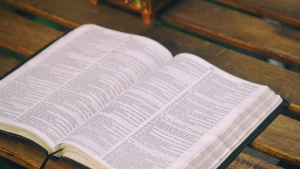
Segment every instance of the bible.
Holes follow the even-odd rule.
[[[214,168],[225,166],[240,149],[244,145],[259,132],[266,123],[274,118],[287,102],[265,85],[257,84],[232,75],[220,69],[197,56],[187,53],[183,53],[172,56],[171,52],[154,40],[144,37],[112,30],[91,24],[85,24],[65,35],[47,47],[17,69],[6,76],[0,82],[0,130],[9,133],[29,139],[45,149],[49,153],[59,151],[55,156],[68,158],[91,168]]]

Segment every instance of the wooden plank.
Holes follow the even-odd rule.
[[[292,164],[300,165],[300,150],[299,146],[300,138],[300,122],[282,115],[279,115],[251,144],[253,148],[269,154],[285,161]]]
[[[24,56],[31,56],[35,52],[43,47],[63,34],[62,32],[58,31],[37,23],[29,20],[0,8],[0,46],[4,47],[8,49],[16,52]]]
[[[233,6],[258,15],[268,17],[279,21],[283,23],[289,24],[298,27],[300,27],[300,1],[298,0],[263,0],[258,1],[248,0],[216,0],[219,2]]]
[[[245,169],[252,169],[250,168],[257,169],[265,169],[269,168],[276,169],[280,169],[281,167],[273,165],[267,162],[252,156],[251,156],[248,154],[241,152],[235,159],[227,168],[228,169],[238,169],[236,168]]]
[[[0,53],[0,78],[1,80],[1,77],[7,73],[21,62],[17,60],[4,54]]]
[[[171,49],[172,53],[188,52],[196,54],[201,56],[205,59],[231,73],[252,81],[258,82],[269,85],[273,89],[280,94],[285,97],[292,101],[291,106],[300,112],[297,108],[299,104],[299,94],[300,84],[299,86],[300,75],[265,63],[246,56],[217,46],[190,36],[181,33],[167,28],[161,27],[154,27],[145,31],[141,31],[137,30],[136,34],[141,34],[149,37],[154,39],[158,41],[170,49]],[[295,149],[299,149],[299,146],[293,145],[288,148]],[[69,12],[65,11],[67,12],[60,14],[69,16]],[[235,65],[239,62],[239,66]],[[268,139],[273,139],[271,138],[265,138]],[[300,156],[298,153],[297,156]],[[54,3],[55,1],[51,1]]]
[[[300,31],[291,28],[278,26],[279,25],[272,24],[258,18],[210,3],[205,1],[193,0],[186,0],[184,1],[180,1],[166,11],[162,15],[162,20],[167,23],[203,36],[227,43],[264,56],[298,67],[300,67]]]
[[[43,162],[46,157],[46,155],[45,151],[34,143],[30,141],[26,141],[23,139],[3,133],[0,132],[0,156],[4,157],[29,169],[39,169]],[[51,160],[47,162],[45,169],[49,169],[53,168],[58,169],[79,169],[83,168],[83,166],[79,164],[66,160],[66,159],[62,160],[50,159]]]
[[[80,25],[88,23],[93,23],[107,27],[117,30],[125,32],[133,33],[140,32],[147,29],[152,26],[146,26],[142,21],[140,17],[135,17],[131,14],[112,8],[106,6],[102,4],[94,5],[88,0],[66,0],[62,3],[57,0],[52,1],[28,0],[0,0],[2,2],[6,4],[14,7],[28,12],[59,24],[72,29],[77,27]]]

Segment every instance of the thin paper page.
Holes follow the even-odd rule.
[[[105,163],[111,167],[116,168],[129,168],[133,167],[138,168],[181,168],[195,156],[201,149],[205,149],[206,146],[214,140],[214,136],[217,136],[219,129],[226,127],[234,121],[241,113],[241,111],[236,111],[245,109],[247,104],[252,102],[262,94],[267,88],[263,86],[251,83],[232,76],[211,66],[212,70],[205,77],[198,79],[198,81],[185,91],[181,95],[177,97],[161,110],[156,113],[154,117],[147,121],[129,137],[117,146],[104,157]]]
[[[192,149],[196,154],[192,159],[185,162],[186,164],[185,168],[215,168],[221,164],[244,140],[248,138],[248,137],[275,109],[282,102],[281,98],[270,90],[265,90],[261,96],[257,98],[251,106],[247,106],[241,109],[237,109],[234,111],[240,115],[235,117],[230,117],[230,120],[225,120],[224,124],[220,123],[220,125],[213,130],[208,133],[209,136],[204,140],[200,140]],[[231,121],[231,122],[226,124],[226,121]],[[198,145],[205,145],[205,149],[204,147]]]

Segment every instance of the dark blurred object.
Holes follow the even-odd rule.
[[[146,24],[149,24],[154,20],[155,16],[155,12],[165,5],[172,0],[103,0],[112,3],[119,6],[124,7],[131,10],[138,12],[140,12],[143,18],[143,22]],[[90,1],[94,4],[97,4],[99,0],[92,0]]]

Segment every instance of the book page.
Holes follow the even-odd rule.
[[[234,77],[210,65],[211,71],[202,78],[198,79],[191,87],[184,91],[176,98],[154,115],[151,119],[147,121],[122,142],[116,146],[112,151],[104,155],[104,163],[111,168],[215,168],[229,155],[232,150],[256,128],[263,120],[271,112],[278,106],[282,99],[271,91],[268,87],[255,84]]]
[[[211,167],[210,165],[223,160],[233,147],[237,145],[236,141],[244,138],[271,112],[280,104],[281,98],[272,92],[268,87],[255,84],[230,75],[195,56],[187,54],[182,54],[175,57],[171,63],[176,63],[178,58],[182,63],[176,64],[168,64],[157,72],[167,71],[169,76],[181,79],[181,72],[187,73],[181,83],[187,82],[185,87],[172,82],[168,87],[159,81],[168,81],[165,76],[157,77],[155,72],[147,77],[118,99],[104,108],[102,114],[98,114],[68,137],[64,142],[73,145],[82,150],[109,168],[180,168]],[[207,153],[207,165],[202,165],[203,153]],[[66,156],[77,159],[65,150]],[[142,95],[145,100],[139,99],[135,94]],[[173,90],[173,86],[178,86],[179,90]],[[175,69],[167,67],[175,67]]]
[[[151,73],[111,103],[105,107],[95,116],[94,116],[82,126],[61,142],[64,145],[71,144],[75,147],[80,147],[90,152],[87,154],[96,154],[97,156],[101,156],[109,150],[121,140],[152,116],[156,112],[171,101],[175,97],[187,88],[189,85],[209,71],[210,70],[196,62],[198,58],[188,57],[176,57],[159,69]]]
[[[171,53],[161,45],[150,39],[135,35],[123,33],[111,30],[94,25],[84,25],[66,35],[47,48],[8,76],[1,80],[0,85],[0,122],[5,124],[0,129],[13,132],[10,124],[33,131],[49,142],[52,146],[85,121],[91,116],[133,85],[149,73],[172,58]]]

